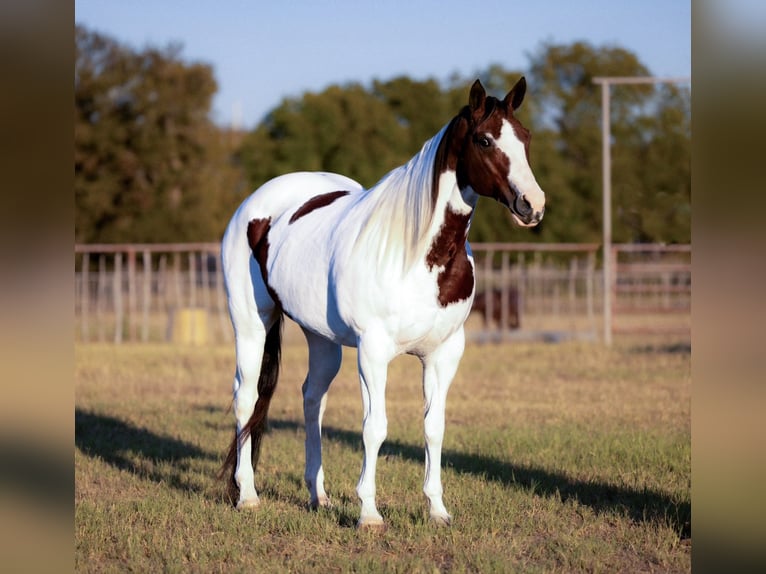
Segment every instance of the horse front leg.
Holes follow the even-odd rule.
[[[430,518],[436,525],[451,525],[451,517],[443,502],[443,492],[441,480],[441,459],[445,420],[446,397],[464,350],[464,333],[462,328],[423,359],[424,429],[426,446],[425,453],[425,469],[424,492],[430,503]]]
[[[385,389],[388,363],[393,356],[385,351],[386,345],[368,333],[358,341],[358,362],[363,409],[363,433],[364,455],[361,473],[357,487],[357,491],[361,504],[361,509],[358,528],[380,527],[384,524],[383,519],[377,508],[375,500],[376,490],[375,477],[378,452],[387,435],[387,420],[385,404]]]

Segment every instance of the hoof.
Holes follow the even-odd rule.
[[[237,504],[236,508],[241,511],[244,510],[250,510],[255,509],[260,506],[260,501],[259,497],[254,499],[240,500]]]
[[[320,508],[332,508],[333,505],[328,497],[324,497],[317,500],[311,501],[309,506],[311,510],[317,510]]]
[[[360,518],[357,524],[357,529],[361,531],[376,532],[381,532],[385,531],[386,527],[382,517],[368,517],[364,518]]]
[[[434,526],[439,527],[451,527],[452,517],[449,515],[430,515],[430,521]]]

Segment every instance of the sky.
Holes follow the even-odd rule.
[[[218,124],[252,128],[286,97],[298,97],[306,91],[318,92],[332,84],[358,82],[367,85],[374,79],[386,80],[403,74],[418,79],[446,80],[454,73],[466,78],[497,63],[507,70],[526,70],[531,56],[545,43],[566,44],[584,40],[595,46],[619,46],[633,52],[654,76],[690,77],[691,73],[691,0],[408,0],[267,0],[75,0],[75,21],[135,49],[181,44],[183,60],[211,64],[219,89],[213,100],[212,117]]]

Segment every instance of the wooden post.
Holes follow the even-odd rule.
[[[136,296],[136,263],[135,250],[132,248],[127,251],[128,269],[127,267],[128,277],[128,332],[129,340],[132,342],[137,340],[137,336],[136,313],[137,309]]]
[[[115,308],[115,327],[114,342],[120,344],[123,339],[123,314],[122,291],[122,253],[115,253],[115,266],[113,276],[113,292]]]
[[[577,256],[573,256],[570,260],[569,265],[569,275],[568,279],[569,287],[569,309],[570,317],[576,313],[576,288],[577,274],[578,260]]]
[[[178,308],[183,306],[182,290],[181,283],[181,268],[180,263],[181,253],[173,253],[173,279],[175,295],[174,308]]]
[[[536,251],[533,258],[532,273],[532,281],[531,279],[532,293],[531,297],[535,302],[535,310],[539,313],[544,313],[544,297],[541,296],[542,287],[543,285],[542,276],[541,253]]]
[[[617,270],[618,246],[612,245],[609,252],[610,267],[612,271],[609,277],[609,282],[607,286],[607,289],[610,294],[609,299],[610,304],[608,316],[609,322],[607,323],[606,344],[611,345],[613,336],[615,319],[614,315],[615,313],[617,290]]]
[[[215,259],[215,267],[216,311],[220,324],[223,338],[226,342],[230,342],[232,338],[232,334],[229,327],[227,308],[227,303],[223,291],[223,280],[222,271],[220,268],[221,259],[219,255]]]
[[[192,251],[188,255],[189,272],[188,273],[189,278],[190,298],[190,307],[196,307],[196,274],[195,255]]]
[[[494,313],[493,304],[492,290],[494,286],[492,279],[492,262],[494,254],[494,250],[487,250],[484,268],[485,272],[485,299],[486,303],[485,308],[485,314],[487,329],[490,333],[492,331],[493,311]]]
[[[203,281],[203,300],[208,318],[208,324],[210,325],[213,321],[211,316],[214,307],[213,300],[214,296],[212,291],[211,278],[210,262],[216,260],[211,251],[205,250],[202,255],[203,259],[202,273]],[[209,336],[211,342],[217,340],[214,334],[215,328],[211,326]]]
[[[89,293],[90,289],[89,282],[89,270],[90,262],[89,253],[86,252],[82,254],[81,266],[81,300],[80,304],[81,326],[81,335],[83,343],[89,341]]]
[[[107,286],[106,261],[106,256],[102,253],[99,258],[98,283],[97,290],[96,319],[98,326],[98,341],[102,343],[105,339],[105,320],[103,312],[106,305],[107,293]]]
[[[158,269],[158,280],[157,285],[158,295],[158,299],[157,311],[164,311],[168,308],[167,301],[168,282],[167,275],[167,256],[163,254],[159,256]]]
[[[141,338],[143,342],[147,342],[149,338],[149,315],[151,300],[151,285],[152,281],[151,254],[149,250],[145,249],[142,254],[143,274],[143,290],[142,313],[142,329]]]
[[[517,284],[519,304],[518,305],[518,317],[520,328],[522,328],[525,313],[526,297],[526,280],[525,263],[523,253],[519,252],[517,256],[518,281]]]
[[[596,256],[594,251],[589,251],[587,258],[586,287],[586,303],[588,323],[593,329],[594,323],[594,300],[595,262]]]
[[[209,314],[211,308],[210,294],[209,273],[208,268],[209,252],[205,251],[200,252],[201,266],[202,304]]]
[[[551,267],[553,282],[552,312],[552,314],[557,323],[560,317],[560,292],[561,288],[560,281],[562,274],[560,270],[561,269],[560,265],[556,264]],[[545,270],[546,266],[547,265],[543,264],[543,270]]]
[[[501,276],[500,280],[501,290],[501,300],[500,329],[503,334],[502,337],[505,338],[508,330],[510,309],[509,298],[509,282],[508,278],[509,264],[509,253],[507,250],[503,250],[501,256]]]

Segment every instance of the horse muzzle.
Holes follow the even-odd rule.
[[[538,210],[533,206],[523,194],[514,190],[507,195],[503,193],[498,194],[497,198],[499,202],[507,206],[511,213],[514,223],[522,227],[532,227],[538,224],[543,218],[545,209],[544,202]]]
[[[528,200],[521,194],[517,194],[513,202],[509,207],[512,213],[519,224],[523,226],[529,227],[537,225],[543,218],[545,209],[544,205],[538,210],[534,209]]]

